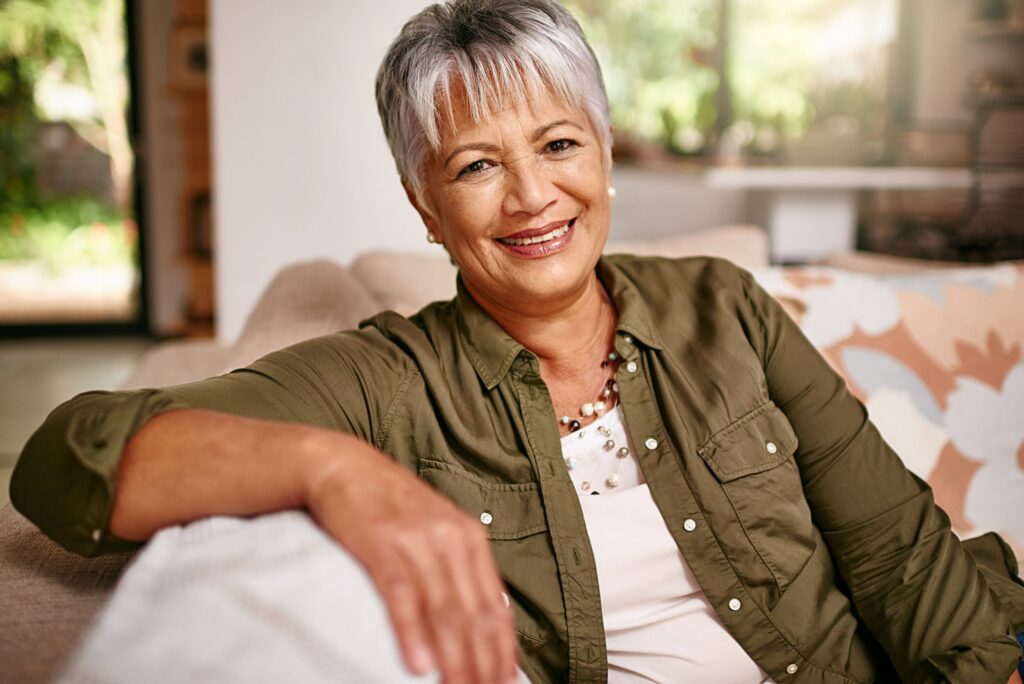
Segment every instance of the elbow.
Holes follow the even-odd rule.
[[[49,420],[30,438],[21,452],[11,476],[9,494],[12,506],[50,538],[66,549],[83,556],[96,556],[107,550],[105,528],[111,496],[104,478],[80,465],[64,442],[62,431],[54,430]]]

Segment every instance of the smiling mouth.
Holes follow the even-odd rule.
[[[504,238],[497,238],[497,241],[510,246],[519,246],[519,247],[548,242],[564,236],[572,228],[575,223],[576,219],[574,218],[566,223],[545,233],[529,237],[517,238],[508,237]]]

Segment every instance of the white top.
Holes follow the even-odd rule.
[[[619,405],[587,428],[562,438],[563,457],[576,459],[570,474],[579,496],[597,567],[608,654],[609,683],[649,681],[721,684],[759,684],[772,682],[727,631],[715,613],[681,555],[653,499],[636,460],[623,421]],[[620,477],[618,487],[608,487],[605,480],[616,471]],[[625,444],[630,453],[621,459],[617,452]],[[610,439],[615,446],[605,448]]]

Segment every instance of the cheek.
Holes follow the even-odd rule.
[[[493,223],[500,218],[502,192],[499,182],[485,182],[477,184],[455,188],[447,193],[444,201],[448,211],[443,214],[441,230],[446,233],[448,241],[459,241],[468,242],[481,235],[491,235]]]
[[[578,199],[585,202],[593,208],[604,206],[608,204],[608,187],[610,183],[600,159],[588,154],[567,161],[560,171],[566,186]]]

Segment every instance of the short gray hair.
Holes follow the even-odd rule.
[[[443,110],[452,118],[453,87],[463,88],[471,116],[476,122],[496,111],[548,91],[566,103],[585,111],[603,144],[606,159],[610,162],[611,140],[609,107],[599,64],[578,23],[568,11],[552,0],[451,0],[427,7],[408,21],[388,50],[378,70],[375,89],[378,112],[400,176],[420,195],[422,188],[422,167],[428,147],[436,153],[441,143],[439,119]]]

